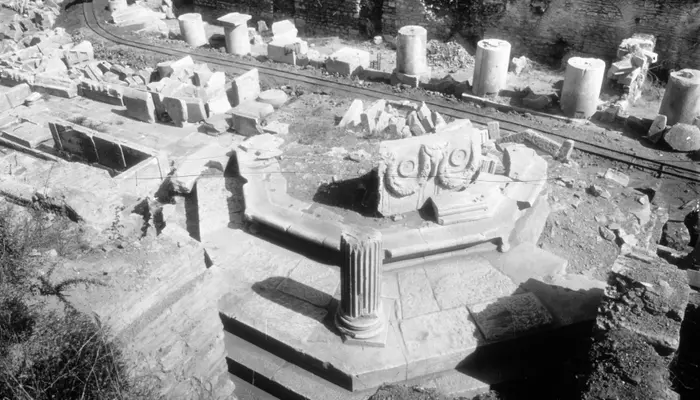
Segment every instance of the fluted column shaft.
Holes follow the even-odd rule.
[[[383,329],[383,323],[380,294],[381,288],[381,269],[383,258],[383,250],[381,232],[368,228],[343,232],[341,236],[341,300],[336,315],[335,324],[341,332],[356,339],[362,339],[374,337]]]

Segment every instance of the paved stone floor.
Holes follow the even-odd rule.
[[[351,346],[344,344],[333,326],[332,319],[339,300],[339,272],[337,267],[313,260],[243,231],[241,223],[242,203],[236,196],[235,179],[209,178],[197,182],[201,240],[215,268],[220,269],[221,284],[230,288],[218,304],[228,332],[248,338],[271,352],[286,353],[286,359],[294,359],[323,378],[354,391],[373,388],[385,382],[399,382],[454,369],[478,347],[593,318],[605,283],[566,273],[567,261],[524,242],[504,254],[494,252],[455,252],[452,256],[430,263],[392,271],[383,274],[382,293],[385,312],[389,313],[388,336],[385,348]],[[230,215],[227,221],[220,215]]]

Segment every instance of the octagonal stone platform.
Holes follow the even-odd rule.
[[[366,398],[382,383],[451,381],[462,391],[487,389],[488,384],[483,377],[465,374],[456,370],[480,349],[496,349],[506,343],[593,318],[605,283],[566,273],[566,261],[527,243],[520,244],[504,255],[484,246],[451,252],[429,263],[419,257],[413,265],[394,270],[384,270],[381,295],[386,309],[393,309],[385,348],[345,346],[332,321],[339,297],[339,270],[332,262],[311,259],[241,230],[244,212],[239,192],[246,187],[240,178],[199,179],[197,186],[201,239],[213,268],[221,269],[221,284],[230,288],[219,304],[220,313],[228,336],[230,367],[242,374],[249,374],[308,398],[317,398],[321,390],[331,398]],[[520,268],[523,260],[528,260],[526,274]],[[572,281],[571,290],[565,286]]]

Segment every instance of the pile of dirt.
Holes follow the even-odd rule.
[[[427,42],[427,56],[429,66],[451,70],[458,70],[472,67],[475,63],[474,57],[469,54],[463,46],[456,42],[452,41],[446,43],[435,40],[431,40]]]

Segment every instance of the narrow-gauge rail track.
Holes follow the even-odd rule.
[[[120,37],[109,31],[100,21],[94,6],[95,2],[104,3],[100,0],[83,3],[83,14],[87,27],[102,38],[117,44],[174,57],[192,56],[196,60],[219,66],[241,74],[255,67],[264,75],[293,82],[297,82],[338,91],[348,95],[354,95],[371,98],[383,98],[393,100],[415,100],[408,97],[371,88],[361,88],[350,84],[317,77],[307,76],[252,63],[239,59],[234,60],[231,56],[221,56],[193,53],[183,50],[158,47],[154,45]],[[426,100],[425,102],[432,109],[450,117],[468,119],[482,126],[491,121],[498,121],[501,129],[507,132],[519,132],[525,129],[531,129],[550,137],[561,139],[574,139],[578,150],[589,154],[656,173],[660,176],[665,175],[695,182],[700,182],[700,171],[666,162],[656,160],[610,148],[549,130],[544,130],[534,124],[515,122],[491,116],[485,116],[475,112],[452,106],[440,104]],[[689,160],[687,164],[696,165]]]

